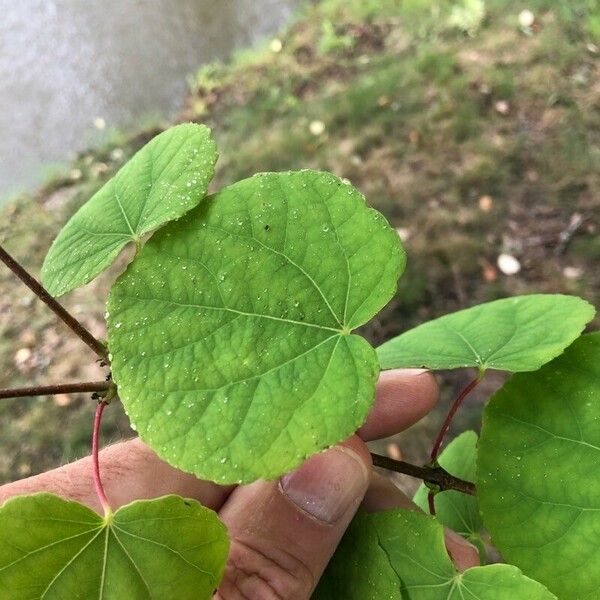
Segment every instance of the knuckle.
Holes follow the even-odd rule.
[[[229,559],[229,563],[217,596],[223,600],[308,600],[315,583],[314,577],[307,565],[287,551],[269,546],[261,541],[234,539],[232,543]]]

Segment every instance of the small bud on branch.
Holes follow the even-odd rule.
[[[418,466],[404,461],[395,460],[388,457],[371,453],[374,466],[414,477],[422,480],[427,483],[437,486],[440,491],[453,490],[459,491],[466,494],[475,495],[476,491],[475,485],[472,483],[453,476],[441,467]]]

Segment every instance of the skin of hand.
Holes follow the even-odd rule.
[[[214,600],[308,600],[343,534],[361,503],[366,510],[375,511],[398,507],[419,510],[390,480],[374,472],[366,442],[390,436],[408,428],[428,413],[437,402],[438,388],[435,379],[428,371],[412,369],[382,372],[377,387],[376,402],[366,422],[355,435],[337,446],[310,458],[299,468],[276,481],[258,481],[249,485],[225,487],[196,479],[167,465],[138,439],[109,446],[99,454],[104,486],[113,510],[136,499],[159,497],[171,493],[193,498],[216,511],[227,525],[231,541],[230,555],[223,580]],[[0,503],[15,495],[46,491],[79,501],[102,512],[93,488],[91,458],[87,457],[57,469],[0,487]],[[446,544],[450,555],[460,571],[480,563],[477,549],[457,534],[446,530]]]

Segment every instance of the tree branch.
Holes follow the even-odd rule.
[[[388,457],[371,453],[374,466],[414,477],[422,480],[427,483],[432,484],[438,487],[440,491],[455,490],[470,495],[475,495],[476,491],[475,485],[472,483],[453,476],[441,467],[435,467],[419,466],[403,461],[396,460]]]
[[[16,398],[21,397],[46,396],[46,395],[93,392],[100,392],[107,391],[112,385],[111,381],[96,381],[94,382],[74,383],[60,384],[44,386],[33,386],[29,387],[0,389],[0,399]]]
[[[105,359],[107,356],[107,348],[98,340],[74,317],[59,303],[55,300],[39,282],[33,277],[10,255],[0,245],[0,260],[26,285],[30,288],[32,292],[50,308],[61,320],[101,358]]]

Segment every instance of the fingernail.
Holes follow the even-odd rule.
[[[300,509],[317,519],[326,523],[334,523],[344,515],[352,505],[357,505],[361,501],[368,486],[369,474],[367,467],[359,455],[349,448],[342,446],[337,446],[324,453],[315,455],[309,459],[298,469],[280,478],[280,488],[284,495]]]
[[[411,369],[405,369],[405,372],[412,376],[418,376],[423,374],[430,373],[430,370],[425,368],[413,368]]]
[[[380,379],[383,380],[390,379],[395,381],[399,378],[403,379],[417,377],[427,374],[431,373],[430,369],[422,368],[396,368],[398,369],[385,370],[380,373]]]

